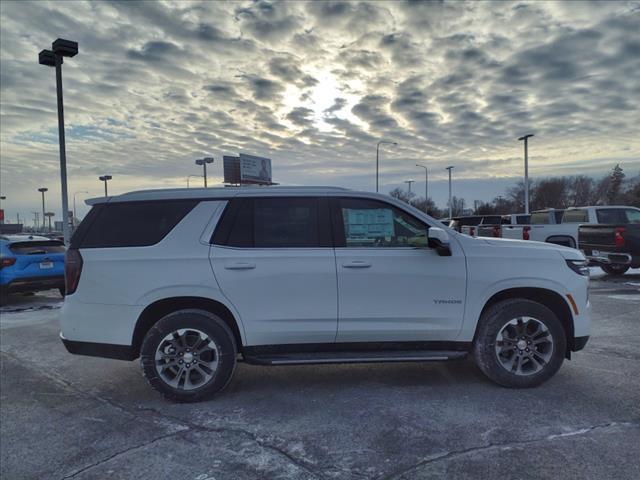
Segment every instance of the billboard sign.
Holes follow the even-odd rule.
[[[240,183],[272,184],[271,160],[267,158],[244,154],[240,153],[239,159],[240,161]]]

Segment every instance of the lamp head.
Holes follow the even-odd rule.
[[[103,181],[107,181],[112,179],[112,176],[110,175],[103,175],[105,176],[101,176],[100,175],[99,180]]]
[[[528,134],[523,136],[517,139],[520,141],[525,140],[529,138],[534,136],[534,134]]]
[[[44,187],[40,188],[39,187],[38,191],[43,193],[48,191],[48,188]]]
[[[72,41],[59,38],[53,42],[52,47],[54,53],[61,56],[71,57],[75,56],[78,52],[78,43],[73,41]]]
[[[54,52],[50,50],[42,50],[39,54],[39,64],[52,67],[55,66],[55,61],[56,61]]]

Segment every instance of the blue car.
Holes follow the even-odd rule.
[[[65,247],[63,242],[36,235],[0,235],[0,298],[3,302],[9,293],[30,292],[52,289],[58,289],[64,296],[64,265]]]

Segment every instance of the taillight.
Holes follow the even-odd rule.
[[[75,249],[68,249],[65,255],[65,294],[68,295],[74,293],[77,288],[79,282],[83,264],[83,261],[79,251]]]
[[[615,229],[615,243],[616,247],[623,247],[625,244],[625,240],[623,234],[625,232],[625,228],[623,227],[619,227]]]
[[[469,231],[469,235],[473,237],[474,235],[475,237],[475,227],[470,227]]]
[[[522,232],[522,239],[524,240],[528,240],[530,239],[530,235],[529,233],[531,229],[531,227],[529,226],[524,226]]]
[[[16,262],[16,258],[14,257],[2,257],[0,261],[0,268],[8,267],[14,265]]]
[[[493,237],[499,238],[500,236],[501,238],[501,228],[498,226],[494,226],[493,229],[493,233],[492,231]]]

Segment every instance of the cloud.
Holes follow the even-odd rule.
[[[55,203],[58,173],[57,124],[54,74],[36,63],[37,53],[63,33],[81,44],[79,56],[66,60],[63,68],[70,191],[90,190],[99,195],[98,175],[108,172],[115,175],[110,187],[116,193],[132,188],[185,185],[186,176],[193,173],[193,158],[246,152],[273,157],[277,182],[301,184],[336,184],[356,188],[372,188],[371,160],[380,137],[398,141],[399,147],[384,152],[383,192],[416,175],[415,162],[428,164],[435,185],[446,178],[445,165],[457,164],[457,179],[472,185],[474,180],[520,176],[521,145],[516,139],[525,132],[535,132],[530,151],[533,176],[584,168],[587,173],[602,173],[610,167],[605,161],[620,162],[629,173],[640,171],[640,145],[637,139],[640,11],[633,2],[501,2],[418,2],[412,1],[328,2],[244,1],[236,2],[4,2],[0,11],[0,187],[8,199],[5,208],[31,212],[36,188],[47,182]],[[219,162],[214,164],[210,174],[220,180]]]

